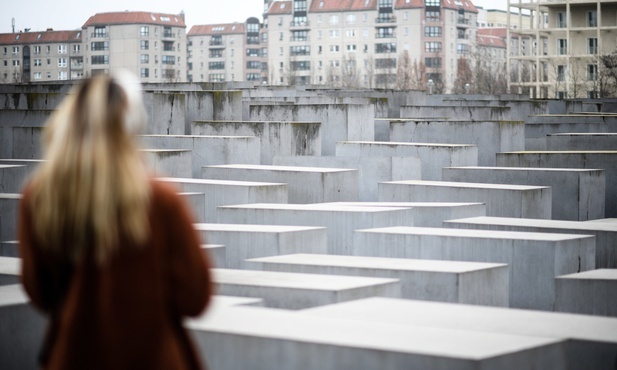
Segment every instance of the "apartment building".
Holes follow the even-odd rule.
[[[185,82],[187,74],[187,54],[186,27],[183,14],[177,15],[146,12],[127,12],[120,12],[98,13],[89,18],[82,27],[82,39],[84,47],[84,76],[90,76],[102,73],[109,73],[116,69],[127,69],[140,76],[143,82]]]
[[[474,53],[477,27],[477,10],[470,0],[292,0],[288,1],[265,2],[268,8],[264,21],[267,33],[269,75],[267,80],[272,84],[324,84],[347,87],[369,87],[392,88],[397,86],[402,72],[415,67],[414,75],[424,83],[431,78],[440,91],[450,91],[456,78],[458,59]]]
[[[617,1],[552,0],[548,1],[509,1],[507,6],[530,13],[533,19],[547,19],[547,22],[534,22],[534,27],[530,29],[519,29],[508,37],[511,39],[531,39],[533,53],[526,53],[522,50],[523,42],[516,43],[516,49],[510,42],[509,75],[510,91],[526,93],[533,97],[548,98],[586,98],[604,97],[614,81],[608,81],[607,67],[602,62],[602,57],[615,52],[617,45]],[[512,18],[510,25],[520,20]]]
[[[257,18],[251,17],[244,23],[218,24],[212,25],[198,25],[191,27],[188,36],[188,81],[193,82],[249,81],[260,84],[266,76],[262,76],[262,70],[267,70],[267,52],[265,44],[266,33],[261,32],[261,24]]]
[[[83,55],[83,49],[81,39],[81,31],[57,31],[50,30],[43,32],[25,32],[0,34],[0,83],[16,83],[39,82],[74,79],[81,78],[84,70]]]

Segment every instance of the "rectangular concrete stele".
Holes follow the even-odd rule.
[[[219,207],[217,211],[218,217],[218,222],[230,224],[234,223],[249,224],[318,226],[326,227],[328,243],[328,254],[349,254],[352,247],[354,230],[358,229],[391,226],[413,226],[413,210],[405,207],[369,207],[345,206],[317,203],[319,204],[253,204]]]
[[[345,206],[376,207],[408,207],[413,209],[413,218],[414,222],[413,226],[426,227],[441,227],[444,220],[482,216],[486,216],[486,207],[484,203],[463,203],[441,202],[335,202],[330,204]],[[458,216],[460,215],[470,215],[468,216]]]
[[[19,253],[18,249],[20,244],[16,241],[0,241],[0,256],[5,257],[19,257]],[[0,225],[1,223],[1,219],[2,217],[0,215]]]
[[[525,139],[524,135],[525,121],[465,121],[456,117],[446,120],[401,120],[390,120],[390,141],[400,142],[440,143],[463,144],[472,144],[478,147],[478,164],[485,166],[495,166],[495,153],[501,152],[525,150]]]
[[[473,121],[484,121],[509,120],[511,107],[496,107],[474,106],[448,106],[447,103],[443,105],[419,106],[420,105],[409,106],[402,106],[400,110],[400,118],[422,118],[433,117],[464,118]]]
[[[39,355],[46,328],[46,318],[30,304],[21,284],[0,286],[0,369],[7,369],[33,370],[40,369],[37,359]]]
[[[357,201],[358,195],[358,171],[351,169],[341,169],[285,166],[252,165],[238,164],[234,165],[206,166],[202,168],[202,178],[209,179],[244,181],[262,181],[288,184],[288,191],[289,203],[316,203],[338,201]]]
[[[595,268],[617,268],[617,224],[613,224],[609,222],[584,222],[515,218],[493,217],[484,216],[486,217],[476,217],[461,219],[455,219],[448,221],[444,221],[443,226],[458,229],[476,229],[510,231],[548,233],[560,233],[590,235],[596,236]]]
[[[617,183],[617,151],[537,151],[533,152],[519,152],[497,153],[497,166],[506,167],[525,167],[548,168],[571,168],[600,169],[604,170],[606,183],[605,213],[605,217],[613,217],[617,216],[617,187],[611,185]]]
[[[43,155],[43,140],[42,140],[44,129],[43,127],[12,127],[12,158],[29,159],[40,159]]]
[[[374,277],[399,279],[401,283],[401,298],[415,299],[446,302],[476,304],[508,307],[509,277],[508,266],[504,264],[411,259],[307,254],[296,254],[259,258],[247,260],[254,269],[272,271]]]
[[[440,369],[496,369],[511,370],[525,368],[565,368],[565,341],[540,337],[525,336],[418,327],[411,330],[406,326],[365,321],[312,316],[284,310],[254,307],[232,307],[211,311],[204,319],[187,322],[199,350],[203,355],[209,369],[221,370],[244,369],[261,370],[270,370],[274,368],[329,370],[346,369],[369,370],[379,369],[384,370],[407,369],[411,370]]]
[[[191,210],[194,222],[198,222],[200,223],[207,222],[205,218],[205,194],[197,192],[179,192],[178,194],[185,202]]]
[[[552,209],[551,213],[552,219],[580,221],[594,219],[603,218],[606,187],[604,171],[600,170],[588,169],[509,167],[449,167],[443,169],[443,181],[470,182],[481,183],[550,186],[552,195]]]
[[[17,239],[17,223],[19,203],[22,197],[21,194],[11,193],[0,193],[0,241],[8,241]]]
[[[7,285],[19,284],[20,282],[21,259],[14,257],[0,257],[0,286]]]
[[[192,177],[192,154],[190,150],[153,149],[144,149],[142,152],[150,169],[158,176],[183,177]]]
[[[250,306],[263,307],[263,299],[259,298],[242,297],[221,295],[216,294],[212,296],[211,302],[207,310],[212,310],[223,309],[228,307],[241,306]]]
[[[399,279],[367,277],[310,274],[249,270],[227,269],[211,269],[214,283],[218,294],[238,296],[262,298],[266,307],[289,309],[300,309],[322,305],[375,296],[401,297],[401,287]]]
[[[281,183],[238,181],[183,178],[158,178],[158,180],[172,184],[183,191],[196,191],[204,194],[205,202],[205,222],[212,223],[217,222],[216,208],[223,205],[261,203],[287,203],[288,199],[288,195],[287,184]]]
[[[422,180],[441,180],[442,167],[461,166],[478,166],[478,149],[476,145],[457,144],[418,143],[400,142],[380,142],[358,141],[342,141],[336,143],[336,156],[366,156],[389,157],[413,157],[421,159]]]
[[[224,268],[226,267],[226,248],[224,245],[216,244],[202,244],[202,250],[209,258],[213,265],[213,267]]]
[[[265,225],[227,224],[194,224],[197,230],[208,243],[215,244],[222,244],[226,246],[226,268],[243,268],[245,264],[245,259],[285,254],[302,253],[327,253],[327,238],[326,229],[322,227]]]
[[[360,230],[356,231],[352,255],[398,258],[427,259],[497,263],[505,263],[509,265],[509,279],[510,287],[509,298],[511,307],[553,310],[555,297],[555,277],[560,275],[595,269],[595,237],[590,235],[555,234],[435,228],[403,227],[391,227]]]
[[[553,151],[578,151],[601,150],[614,150],[617,146],[617,133],[565,133],[563,134],[549,134],[546,138],[547,145],[546,150]]]
[[[582,369],[600,369],[613,370],[615,365],[615,354],[617,350],[617,319],[589,316],[538,311],[434,302],[376,297],[303,310],[301,314],[331,318],[397,325],[412,332],[419,328],[432,328],[450,330],[457,330],[462,333],[477,332],[550,338],[568,341],[567,351],[563,354],[566,360],[561,369],[577,370]]]
[[[379,202],[436,202],[440,201],[451,202],[482,202],[486,204],[486,214],[490,216],[551,219],[552,188],[544,186],[510,185],[498,184],[472,183],[437,181],[423,181],[411,180],[409,181],[383,182],[379,184]]]
[[[23,187],[27,178],[29,174],[28,167],[24,165],[4,165],[0,164],[0,193],[19,193]]]
[[[600,269],[573,274],[560,276],[556,277],[556,300],[555,311],[576,313],[593,315],[617,317],[617,278],[617,269]]]

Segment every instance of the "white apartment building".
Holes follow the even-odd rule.
[[[211,25],[197,25],[192,27],[188,34],[188,82],[195,82],[251,81],[255,83],[262,83],[262,70],[267,70],[267,62],[264,58],[267,54],[265,42],[262,46],[262,38],[268,35],[261,32],[261,24],[257,18],[251,17],[244,23],[219,24]]]
[[[348,1],[326,0],[298,0],[270,2],[266,0],[265,24],[268,35],[268,82],[272,84],[327,84],[332,86],[394,88],[405,71],[414,68],[413,75],[424,83],[431,78],[441,91],[450,91],[456,78],[457,62],[460,57],[467,57],[475,51],[477,10],[470,0],[354,0]]]
[[[83,77],[83,49],[81,41],[81,31],[57,31],[50,30],[43,32],[25,32],[0,34],[0,83],[16,83],[39,82],[76,79]]]
[[[166,14],[146,12],[125,12],[98,13],[88,19],[82,27],[82,38],[84,46],[84,72],[86,77],[102,73],[109,73],[116,69],[127,69],[141,77],[142,82],[185,82],[187,74],[187,60],[186,26],[183,15]]]
[[[520,0],[508,0],[508,6],[530,13],[533,20],[549,19],[547,22],[534,21],[532,29],[518,29],[509,35],[510,39],[526,38],[532,41],[532,54],[522,50],[523,43],[510,44],[509,72],[511,92],[520,92],[529,93],[531,97],[550,98],[592,98],[604,96],[609,83],[614,85],[614,81],[608,82],[603,71],[605,67],[600,61],[600,57],[615,52],[617,48],[617,0],[598,0],[594,1],[576,0],[524,1]],[[521,23],[520,19],[513,18],[509,24]]]

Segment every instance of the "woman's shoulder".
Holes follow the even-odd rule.
[[[154,207],[175,208],[182,204],[182,200],[178,193],[179,193],[179,189],[172,184],[162,181],[155,179],[150,179],[151,197],[151,201]]]

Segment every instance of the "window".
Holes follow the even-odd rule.
[[[147,54],[141,54],[140,57],[140,61],[142,64],[146,64],[149,63],[149,55]]]
[[[218,35],[220,36],[212,36],[210,40],[209,45],[223,45],[223,41],[222,36]]]
[[[300,31],[293,31],[292,33],[292,37],[291,41],[307,41],[308,39],[308,31],[304,30]]]
[[[41,72],[35,72],[33,75],[34,80],[40,80],[42,77]]]
[[[51,47],[52,46],[48,45],[46,47],[46,52],[48,55],[51,51]]]
[[[595,55],[599,54],[598,53],[598,39],[596,38],[588,38],[588,54]]]
[[[557,67],[556,78],[558,82],[562,82],[565,81],[566,70],[566,66],[564,65],[558,65]]]
[[[346,37],[355,37],[356,35],[355,29],[346,29]]]
[[[140,29],[140,35],[143,36],[149,36],[149,27],[147,26],[141,26]],[[144,77],[148,77],[146,76],[141,76]]]
[[[559,28],[565,28],[567,27],[567,23],[566,12],[558,12],[557,15],[557,23],[556,27]]]
[[[441,52],[442,50],[442,43],[440,42],[425,42],[425,52]]]
[[[306,11],[307,9],[307,1],[305,0],[296,0],[294,1],[293,2],[294,8],[294,12],[299,12]]]
[[[340,66],[340,62],[337,60],[331,60],[330,62],[330,66],[333,67],[338,67]]]
[[[346,50],[349,52],[355,52],[356,50],[356,45],[354,44],[347,44],[346,46]]]
[[[376,34],[376,38],[390,38],[394,37],[394,29],[391,27],[378,27],[377,30]]]
[[[598,66],[595,64],[588,64],[587,67],[587,80],[590,81],[596,81],[598,77]]]
[[[246,55],[250,57],[258,57],[260,52],[260,49],[254,48],[256,49],[250,48],[246,50]]]
[[[259,69],[261,68],[260,64],[262,64],[258,61],[248,61],[246,64],[246,68],[249,69]]]
[[[13,60],[12,63],[13,66],[19,66],[20,64],[20,60]]]
[[[103,51],[108,50],[109,46],[107,41],[103,42],[92,42],[91,45],[91,50],[94,51]]]
[[[426,26],[425,29],[425,37],[441,37],[442,35],[442,28],[438,26]]]
[[[41,47],[39,46],[34,46],[33,53],[36,54],[40,54],[41,52]]]
[[[334,25],[339,23],[339,16],[337,15],[330,15],[329,18],[329,23]]]
[[[149,68],[141,68],[140,71],[140,75],[142,78],[146,78],[149,77]]]
[[[426,7],[435,6],[437,7],[441,5],[441,0],[425,0],[424,2]]]
[[[246,29],[247,33],[258,33],[259,31],[259,23],[247,23],[246,26],[247,27]]]
[[[225,69],[225,62],[209,62],[208,69],[211,70],[220,70]]]
[[[66,67],[67,65],[67,59],[65,58],[58,58],[58,67]]]
[[[175,51],[174,44],[174,42],[172,41],[162,41],[163,45],[163,51]]]
[[[212,58],[218,58],[223,57],[223,50],[225,49],[210,49],[209,52],[209,57]]]
[[[222,73],[219,73],[215,74],[209,74],[209,81],[212,82],[223,82],[225,79],[225,75]]]
[[[94,30],[92,37],[106,37],[106,28],[104,27],[95,27]]]
[[[143,50],[149,50],[149,41],[147,40],[141,40],[140,43],[140,49]]]
[[[75,53],[79,53],[81,49],[81,45],[79,44],[74,44],[73,47],[73,52]]]
[[[246,80],[249,81],[259,81],[260,79],[260,74],[258,73],[247,73],[246,76]]]
[[[292,23],[292,26],[296,26],[294,27],[300,26],[304,26],[308,25],[308,20],[306,16],[294,16]]]
[[[354,24],[356,21],[356,15],[354,14],[348,14],[346,17],[346,23],[349,24]]]
[[[290,49],[290,54],[291,56],[304,55],[310,55],[310,46],[291,46]]]
[[[173,56],[163,55],[161,58],[161,64],[172,65],[176,64],[175,63],[175,57]]]
[[[310,70],[310,61],[292,61],[291,64],[291,70],[294,71],[306,71]]]
[[[330,45],[330,52],[339,52],[339,45]]]
[[[429,22],[439,22],[440,20],[440,11],[425,10],[425,20]]]
[[[386,59],[375,59],[375,68],[396,68],[396,59],[394,58],[390,58]]]
[[[34,66],[40,66],[42,65],[41,60],[42,59],[34,59]]]
[[[467,38],[466,34],[465,29],[459,28],[457,28],[457,38],[460,39],[465,39]]]
[[[14,46],[13,49],[13,54],[19,54],[19,48],[18,46]]]
[[[338,38],[339,34],[339,30],[335,29],[336,30],[330,30],[329,33],[329,37],[332,38]]]
[[[597,27],[598,25],[597,15],[597,11],[593,10],[587,12],[587,26],[590,27]]]
[[[464,44],[457,44],[457,54],[469,54],[470,52],[470,45]]]
[[[567,45],[567,39],[558,39],[557,42],[557,49],[558,47],[557,54],[560,55],[566,55],[568,54]]]
[[[174,35],[172,32],[172,28],[169,26],[164,26],[163,29],[163,37],[167,38],[171,38],[175,36]]]
[[[442,58],[436,57],[427,57],[429,58],[425,58],[425,66],[428,68],[441,68],[442,66]]]
[[[396,47],[396,43],[378,43],[376,44],[375,45],[375,53],[395,53],[397,48]]]
[[[95,65],[104,64],[109,64],[109,56],[107,55],[95,55],[91,56],[91,64]]]

